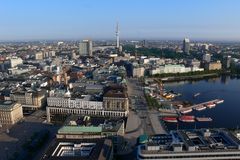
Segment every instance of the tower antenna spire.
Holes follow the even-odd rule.
[[[119,50],[120,45],[119,34],[119,23],[117,21],[116,30],[116,46]]]

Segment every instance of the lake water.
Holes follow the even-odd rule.
[[[224,103],[218,105],[214,108],[201,111],[193,111],[187,115],[193,115],[197,117],[210,117],[214,120],[211,122],[203,122],[185,123],[181,123],[183,122],[178,123],[178,129],[205,128],[236,128],[240,127],[240,79],[232,79],[228,77],[223,76],[223,77],[212,79],[197,81],[185,81],[169,83],[165,83],[165,88],[168,90],[172,90],[182,94],[182,96],[177,98],[179,100],[184,100],[189,101],[195,104],[219,98],[220,99],[224,99]],[[177,124],[169,123],[166,123],[168,130],[177,129]],[[201,93],[198,97],[194,98],[193,99],[193,95],[198,92]]]

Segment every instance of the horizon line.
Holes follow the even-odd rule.
[[[93,41],[116,41],[116,39],[112,38],[48,38],[50,39],[46,38],[46,39],[37,38],[35,39],[24,39],[6,40],[0,40],[0,43],[4,43],[19,42],[38,42],[45,41],[49,42],[50,41],[81,41],[85,39],[89,39]],[[181,38],[183,39],[177,38],[158,38],[160,39],[154,38],[128,38],[120,39],[120,41],[141,41],[145,40],[150,41],[182,41],[185,37]],[[190,40],[190,42],[240,42],[240,38],[239,40],[233,39],[213,39],[207,38],[209,39],[201,38],[189,38]]]

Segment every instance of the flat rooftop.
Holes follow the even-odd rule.
[[[112,141],[109,139],[81,139],[83,140],[77,139],[55,139],[52,143],[52,144],[42,158],[42,160],[95,160],[97,159],[102,160],[109,159],[110,156],[112,151]]]
[[[119,130],[123,123],[125,124],[125,119],[121,118],[112,118],[94,117],[86,116],[74,115],[69,116],[64,123],[63,127],[61,127],[58,131],[59,134],[72,134],[91,133],[112,132],[116,132]]]
[[[15,106],[16,102],[10,101],[0,101],[0,109],[11,109]]]
[[[107,87],[106,86],[104,93],[104,97],[109,97],[124,98],[128,98],[128,96],[127,91],[125,87],[120,85],[112,85]]]
[[[169,134],[155,135],[149,138],[145,145],[141,146],[141,152],[145,154],[151,154],[170,153],[189,152],[187,153],[194,152],[220,152],[235,151],[239,151],[240,153],[240,141],[234,134],[229,131],[222,129],[200,129],[198,130],[185,130],[171,131]]]
[[[50,95],[49,97],[65,98],[78,99],[80,99],[86,101],[97,101],[97,100],[93,95],[87,94],[82,94],[85,92],[71,92],[65,89],[57,89],[50,91]]]

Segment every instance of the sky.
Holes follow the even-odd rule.
[[[78,40],[87,38],[94,39],[111,39],[115,38],[115,32],[116,22],[119,22],[120,34],[120,39],[136,39],[179,40],[185,37],[195,40],[223,40],[240,41],[240,0],[0,0],[0,41],[23,40],[60,40],[69,39]]]

